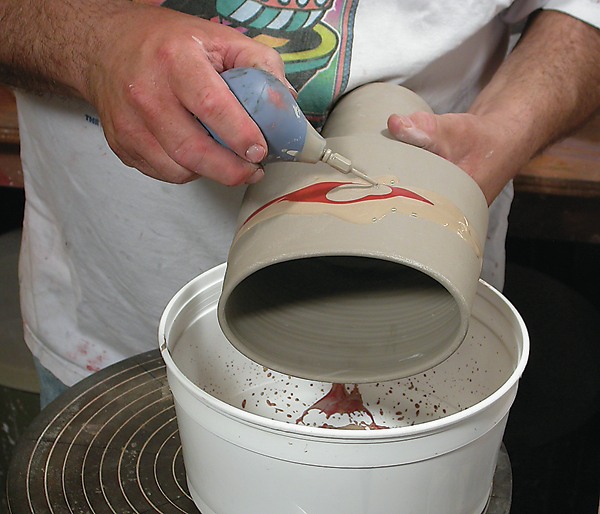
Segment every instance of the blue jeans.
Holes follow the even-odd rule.
[[[52,373],[40,363],[38,359],[34,357],[34,362],[40,386],[40,406],[42,410],[50,403],[68,389],[70,388],[63,383]]]

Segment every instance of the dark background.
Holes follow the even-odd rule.
[[[598,514],[600,483],[600,198],[569,198],[517,193],[510,218],[507,246],[507,270],[504,294],[515,306],[525,320],[531,340],[531,355],[510,415],[504,441],[511,459],[514,480],[512,514]],[[552,235],[559,233],[561,240],[552,239]]]

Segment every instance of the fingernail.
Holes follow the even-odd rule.
[[[431,140],[428,134],[421,129],[416,127],[413,121],[408,116],[398,116],[405,130],[403,134],[402,133],[397,136],[400,140],[414,146],[423,148],[428,146],[431,144]]]
[[[412,128],[414,125],[413,121],[408,117],[406,116],[399,116],[401,115],[398,116],[405,128]]]
[[[245,184],[249,185],[254,184],[262,180],[264,176],[264,171],[262,168],[258,168],[251,176],[246,179]]]
[[[255,144],[249,147],[245,153],[245,156],[248,161],[255,164],[260,162],[266,157],[267,151],[263,146]]]
[[[288,89],[292,94],[296,99],[298,95],[298,94],[296,90],[289,81],[285,77],[285,84]]]

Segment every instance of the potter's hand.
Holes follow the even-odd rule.
[[[258,164],[267,154],[267,145],[261,132],[223,82],[218,73],[230,68],[244,66],[262,68],[284,81],[283,65],[278,53],[266,46],[255,42],[231,28],[162,8],[130,4],[103,24],[101,30],[108,34],[99,41],[97,57],[88,69],[89,77],[84,95],[98,110],[108,143],[123,162],[154,178],[182,184],[203,176],[227,185],[256,182],[264,175]],[[215,132],[233,152],[215,142],[194,116]]]
[[[480,185],[489,205],[507,183],[506,177],[514,176],[527,162],[530,156],[526,154],[520,159],[515,156],[510,129],[483,117],[471,114],[453,114],[437,115],[424,112],[418,112],[408,116],[391,115],[388,121],[388,128],[393,136],[403,142],[426,149],[452,162],[469,174]],[[497,173],[498,169],[503,170],[502,174]]]
[[[42,17],[39,2],[23,2],[19,0],[0,0],[0,79],[5,83],[22,89],[82,97],[97,108],[109,145],[124,162],[155,178],[182,184],[202,175],[229,185],[260,180],[262,172],[257,164],[266,155],[266,143],[261,132],[230,92],[218,74],[230,68],[243,66],[260,68],[285,81],[283,63],[275,50],[254,41],[231,28],[165,8],[148,5],[161,0],[134,2],[119,0],[44,0]],[[215,132],[233,151],[228,150],[214,141],[194,116]]]
[[[425,113],[414,113],[408,118],[391,117],[388,122],[391,133],[400,140],[426,148],[453,162],[470,174],[481,187],[489,204],[503,187],[538,152],[579,125],[600,106],[600,30],[575,18],[557,11],[547,10],[532,16],[528,27],[518,44],[468,110],[468,114],[447,114],[437,116]]]

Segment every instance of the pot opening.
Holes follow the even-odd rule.
[[[249,358],[269,368],[298,377],[324,381],[361,383],[401,378],[432,368],[450,356],[461,342],[461,313],[455,299],[445,287],[424,272],[402,264],[375,258],[348,256],[328,256],[304,258],[273,264],[251,274],[233,289],[222,307],[221,326],[233,345]]]

